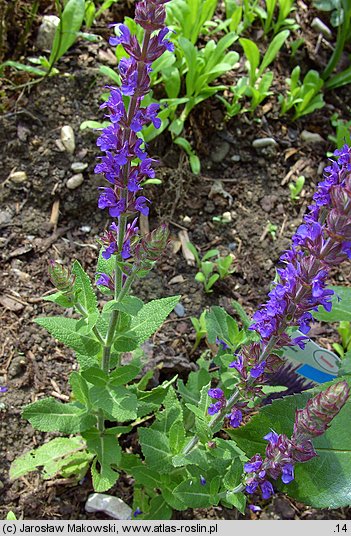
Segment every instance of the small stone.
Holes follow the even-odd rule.
[[[175,306],[174,311],[178,317],[184,317],[185,315],[185,310],[184,306],[180,303],[179,303]]]
[[[18,171],[10,174],[9,178],[12,182],[16,184],[20,184],[26,181],[27,180],[27,176],[26,172],[22,171]]]
[[[230,251],[234,251],[237,247],[237,243],[236,242],[232,242],[228,244],[228,247]]]
[[[106,494],[94,493],[89,496],[87,501],[85,505],[85,510],[89,513],[100,512],[104,513],[113,519],[122,520],[126,520],[131,519],[132,513],[132,509],[123,501],[117,497]]]
[[[51,15],[44,15],[42,21],[42,23],[39,28],[37,37],[36,42],[36,46],[39,50],[51,52],[52,47],[56,30],[60,22],[59,16]]]
[[[87,226],[89,225],[80,227],[80,229],[78,230],[82,231],[82,232],[87,234],[90,233],[91,229],[91,226]]]
[[[232,220],[232,216],[230,212],[228,211],[229,212],[224,212],[222,215],[222,222],[225,223],[230,223]]]
[[[184,216],[183,221],[183,223],[187,224],[191,223],[191,218],[188,216]]]
[[[4,225],[6,225],[10,223],[12,219],[12,213],[7,210],[0,210],[0,227]]]
[[[71,154],[73,154],[75,149],[75,137],[74,132],[71,126],[70,125],[66,125],[61,128],[61,141],[64,146],[66,151]]]
[[[239,162],[241,160],[241,156],[238,154],[236,154],[231,157],[231,161],[235,162]]]
[[[279,145],[278,144],[273,138],[269,137],[265,138],[259,138],[255,139],[252,143],[252,146],[256,149],[261,149],[267,147],[276,147]]]
[[[55,142],[55,144],[60,152],[64,152],[65,151],[65,147],[60,139],[56,139]]]
[[[9,367],[8,372],[9,378],[12,379],[21,375],[25,372],[25,361],[22,356],[18,356],[13,358]]]
[[[309,144],[324,143],[325,141],[318,133],[314,133],[306,130],[303,130],[300,136],[301,141],[305,143],[305,144]]]
[[[74,175],[69,179],[68,179],[66,184],[67,188],[73,190],[77,188],[83,183],[84,179],[83,175],[80,173],[75,175]]]
[[[311,26],[317,33],[321,33],[326,39],[331,39],[332,37],[332,33],[328,26],[320,19],[316,17],[312,20]]]
[[[0,296],[0,302],[3,307],[13,312],[17,312],[22,310],[24,307],[24,305],[17,301],[11,298],[6,296],[2,296],[1,298]]]
[[[185,280],[183,276],[181,275],[175,275],[169,282],[169,284],[179,284],[184,282]]]
[[[113,53],[111,49],[104,50],[100,49],[98,52],[98,60],[102,63],[104,63],[112,66],[116,66],[118,62],[116,55]]]
[[[211,153],[211,160],[215,163],[219,163],[223,161],[227,155],[230,149],[230,144],[226,141],[221,141],[220,143],[216,144],[214,148]]]
[[[88,165],[87,163],[79,162],[73,162],[71,166],[72,171],[73,171],[76,173],[81,173],[85,170],[87,169]]]

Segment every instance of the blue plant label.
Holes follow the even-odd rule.
[[[295,372],[309,380],[319,384],[333,380],[337,375],[340,364],[340,360],[338,356],[332,352],[323,348],[311,340],[306,343],[304,350],[297,346],[289,347],[284,347],[284,355],[292,364],[296,366]],[[301,332],[297,331],[293,335],[302,336]]]

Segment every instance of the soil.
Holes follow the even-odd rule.
[[[75,364],[73,353],[32,322],[35,317],[56,312],[55,306],[40,299],[53,290],[46,271],[49,259],[57,259],[67,265],[76,258],[92,276],[98,251],[97,238],[108,224],[107,215],[96,209],[98,180],[93,171],[98,152],[95,144],[96,134],[89,130],[80,130],[80,124],[87,119],[102,120],[99,104],[106,80],[98,72],[100,63],[107,60],[107,33],[99,26],[104,38],[98,44],[79,40],[57,65],[61,73],[32,86],[23,85],[29,80],[22,74],[8,73],[3,92],[3,113],[0,140],[2,155],[0,195],[0,250],[3,266],[0,288],[1,315],[0,384],[10,388],[1,399],[1,474],[0,519],[11,509],[22,519],[97,519],[103,517],[85,513],[84,504],[93,487],[88,477],[77,486],[66,480],[43,481],[36,473],[12,482],[8,478],[9,464],[20,454],[43,443],[50,435],[35,431],[21,416],[23,405],[48,395],[67,400],[70,393],[67,379]],[[191,141],[201,160],[201,173],[197,176],[191,173],[185,156],[165,132],[150,145],[150,153],[159,159],[158,175],[162,180],[162,185],[149,187],[145,195],[153,200],[149,223],[151,229],[163,220],[169,222],[172,238],[169,249],[150,276],[134,292],[144,300],[181,293],[184,316],[172,313],[162,328],[145,347],[151,366],[156,367],[155,383],[178,374],[183,378],[196,367],[195,363],[205,345],[192,352],[195,336],[190,320],[212,304],[222,305],[235,316],[230,300],[237,299],[250,315],[263,300],[272,280],[280,253],[289,246],[290,237],[299,224],[327,161],[326,152],[334,149],[327,136],[333,132],[328,118],[333,113],[350,120],[351,98],[347,88],[326,94],[326,108],[294,123],[288,116],[279,119],[276,98],[269,98],[255,117],[241,116],[227,122],[220,102],[214,97],[195,108],[186,126],[186,137]],[[194,278],[197,269],[188,265],[180,248],[179,231],[187,231],[191,241],[203,253],[214,247],[234,257],[235,273],[215,285],[213,294],[206,294]],[[317,511],[278,494],[274,500],[263,504],[261,514],[246,513],[245,518],[278,519],[343,519],[351,517],[348,509]],[[314,54],[317,38],[309,29],[314,12],[305,10],[300,2],[298,12],[307,45],[303,58],[306,69],[323,61],[324,47],[318,57]],[[234,509],[216,508],[173,514],[177,519],[241,519]],[[59,141],[62,125],[72,125],[77,146],[72,156],[63,150]],[[82,186],[70,191],[65,184],[73,174],[72,162],[88,163]],[[333,327],[316,323],[313,333],[324,347],[330,348],[337,335]],[[292,67],[287,52],[282,52],[275,66],[275,92]],[[131,504],[132,488],[126,475],[122,476],[111,492]],[[299,201],[291,202],[288,182],[301,174],[307,178]],[[350,284],[350,265],[343,265],[333,273],[332,284]],[[253,139],[273,136],[278,146],[259,152],[252,147]],[[303,129],[320,134],[323,141],[311,145],[300,141]],[[8,177],[12,171],[26,171],[27,179],[18,185]],[[121,20],[128,8],[127,3],[114,11],[114,20]],[[229,212],[231,222],[218,223],[212,219]],[[275,234],[269,231],[269,223],[276,226]],[[34,38],[30,33],[28,40],[29,48]]]

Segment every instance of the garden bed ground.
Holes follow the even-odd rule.
[[[35,317],[55,311],[54,305],[43,302],[40,297],[52,288],[46,273],[49,259],[60,259],[66,264],[76,257],[92,276],[94,272],[98,248],[96,238],[108,224],[107,216],[96,208],[98,182],[93,173],[97,153],[94,132],[78,130],[81,122],[87,119],[103,119],[99,109],[100,95],[106,82],[98,73],[98,64],[106,58],[107,43],[103,41],[99,44],[79,42],[59,64],[61,74],[28,88],[7,91],[0,138],[2,157],[0,196],[0,250],[3,266],[0,288],[1,312],[0,383],[10,389],[1,399],[0,490],[0,519],[11,509],[25,519],[91,519],[96,517],[85,513],[84,504],[92,488],[89,477],[77,485],[60,479],[43,482],[37,474],[11,483],[8,477],[9,464],[21,453],[43,443],[47,435],[33,430],[21,417],[21,408],[26,404],[51,393],[64,399],[70,395],[67,379],[75,364],[73,354],[32,322]],[[155,383],[177,374],[183,378],[196,367],[195,362],[205,346],[192,353],[195,336],[190,319],[212,304],[220,304],[234,314],[230,299],[237,299],[249,314],[264,300],[280,254],[289,244],[289,240],[300,221],[326,161],[326,152],[333,147],[327,140],[331,130],[328,117],[334,112],[350,120],[351,97],[347,89],[327,96],[327,108],[293,124],[287,117],[279,120],[274,100],[268,100],[258,120],[245,115],[226,123],[219,101],[213,99],[199,106],[188,121],[186,133],[201,157],[202,171],[198,177],[190,173],[185,156],[172,144],[169,134],[164,134],[152,144],[150,152],[161,161],[158,173],[163,185],[148,187],[147,194],[152,200],[150,229],[163,220],[169,221],[172,237],[168,252],[158,263],[150,278],[144,280],[134,293],[144,299],[180,294],[185,316],[172,313],[162,328],[145,347],[149,366],[155,368]],[[180,230],[187,230],[191,241],[203,252],[213,247],[235,256],[235,272],[206,295],[194,278],[196,270],[187,264],[178,246]],[[337,519],[351,517],[349,510],[319,511],[304,507],[278,495],[273,501],[262,505],[261,518],[286,519]],[[237,519],[237,513],[221,508],[174,514],[177,519]],[[66,124],[72,125],[76,136],[76,149],[73,157],[62,151],[58,141],[61,127]],[[66,181],[72,175],[71,164],[78,161],[87,162],[83,185],[73,191],[66,188]],[[321,344],[329,348],[336,335],[332,327],[317,323],[312,330]],[[305,174],[306,182],[302,198],[293,204],[290,199],[288,181]],[[251,146],[254,138],[271,136],[279,143],[273,152],[258,152]],[[127,476],[122,476],[111,492],[131,503],[132,488]],[[300,135],[304,129],[321,135],[324,141],[316,144],[303,144]],[[350,266],[344,266],[333,275],[335,284],[346,284],[350,281]],[[27,172],[27,181],[15,185],[8,177],[13,169]],[[283,54],[277,65],[276,80],[286,72],[288,56]],[[220,216],[230,211],[232,222],[224,224],[213,222],[213,216]],[[51,224],[52,208],[59,206],[58,225]],[[275,240],[268,231],[268,221],[277,226]],[[256,517],[251,512],[245,518]]]

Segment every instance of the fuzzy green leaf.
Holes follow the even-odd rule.
[[[86,409],[78,407],[75,403],[64,403],[60,402],[54,398],[50,397],[45,399],[39,400],[25,407],[23,413],[23,418],[27,419],[35,429],[46,432],[53,431],[58,431],[63,433],[70,434],[84,431],[94,426],[96,422],[96,418],[92,415],[87,413]]]
[[[351,321],[351,288],[342,286],[330,286],[328,288],[334,291],[334,295],[332,297],[332,309],[329,313],[322,307],[318,307],[318,312],[314,312],[313,315],[317,320],[328,322]]]
[[[133,317],[130,330],[130,333],[135,334],[138,344],[145,342],[162,324],[169,314],[174,308],[179,301],[180,296],[174,296],[151,301],[143,306],[141,310],[138,312],[137,316]]]
[[[76,400],[86,406],[90,407],[89,391],[89,387],[86,381],[83,377],[79,372],[73,371],[70,376],[69,381],[71,386],[73,395]]]
[[[40,317],[34,320],[39,325],[43,327],[54,337],[80,354],[84,355],[93,356],[97,355],[100,349],[100,345],[97,340],[89,336],[85,335],[79,333],[80,326],[79,321],[71,318],[61,317]]]
[[[296,465],[295,476],[295,481],[286,486],[279,485],[286,493],[299,501],[317,508],[338,508],[349,505],[351,500],[351,488],[349,484],[351,480],[351,434],[349,433],[351,417],[351,401],[349,400],[332,422],[330,427],[325,434],[312,440],[318,456],[308,462]],[[267,442],[262,439],[272,428],[278,433],[283,433],[290,437],[293,427],[296,409],[304,408],[308,399],[318,391],[326,389],[327,385],[324,386],[298,395],[290,396],[274,401],[271,405],[261,408],[259,415],[254,416],[246,426],[237,430],[229,431],[229,435],[233,438],[241,449],[250,457],[257,453],[264,453]],[[351,384],[351,380],[348,376],[344,378]]]
[[[79,437],[73,437],[71,438],[56,438],[43,445],[38,448],[28,452],[16,459],[12,464],[10,470],[10,479],[16,479],[28,473],[36,470],[41,466],[43,469],[43,478],[51,478],[57,471],[56,463],[60,466],[65,464],[69,456],[84,450],[86,446],[84,441]]]
[[[138,431],[142,451],[145,457],[148,468],[156,470],[161,473],[168,472],[171,465],[171,452],[168,438],[167,438],[163,432],[149,428],[143,428]]]
[[[94,490],[98,492],[102,492],[106,491],[112,487],[118,478],[118,473],[116,469],[119,465],[121,460],[121,448],[118,441],[114,436],[106,434],[100,434],[98,430],[93,430],[83,434],[83,436],[86,441],[88,450],[96,454],[97,458],[94,462],[91,469],[92,473]]]
[[[106,388],[94,386],[90,391],[90,395],[93,407],[96,409],[101,409],[107,413],[108,417],[112,418],[120,422],[123,422],[135,419],[137,416],[137,397],[127,389],[120,386],[116,387],[107,385]]]
[[[79,303],[83,306],[86,311],[91,314],[98,312],[97,305],[97,299],[95,294],[89,277],[84,270],[79,262],[76,260],[73,264],[72,272],[75,276],[74,289],[77,293]]]

